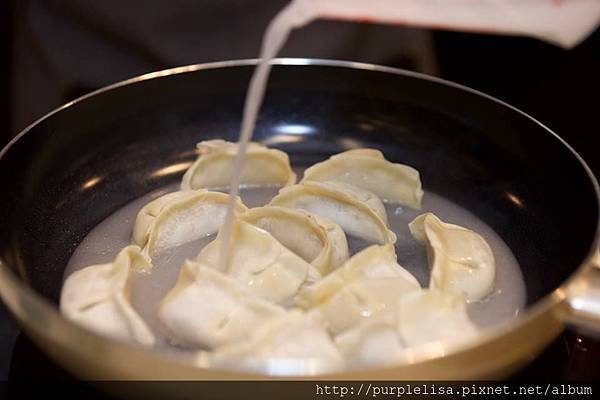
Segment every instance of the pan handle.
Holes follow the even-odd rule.
[[[595,337],[600,337],[600,248],[597,248],[589,266],[583,271],[571,282],[565,287],[566,301],[567,308],[564,315],[566,323],[573,326],[577,330]]]

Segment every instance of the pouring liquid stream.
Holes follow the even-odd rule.
[[[277,14],[268,26],[264,38],[260,56],[260,62],[253,73],[245,101],[240,135],[238,141],[238,150],[234,162],[231,176],[229,198],[226,215],[220,234],[223,239],[219,252],[219,270],[227,271],[229,251],[235,214],[235,206],[239,193],[240,182],[246,156],[246,151],[253,134],[259,110],[263,100],[267,82],[271,67],[271,61],[283,46],[293,28],[307,23],[313,18],[307,18],[303,8],[298,7],[296,3],[292,2]]]

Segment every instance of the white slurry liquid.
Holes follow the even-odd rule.
[[[430,211],[439,216],[442,220],[464,226],[481,234],[489,243],[496,259],[497,269],[494,292],[485,301],[468,305],[468,311],[473,321],[480,327],[485,327],[514,317],[525,306],[525,286],[518,263],[509,248],[491,228],[467,210],[433,193],[426,191],[423,198],[423,208],[418,211],[386,204],[390,227],[397,234],[396,250],[400,264],[414,274],[423,286],[427,286],[429,278],[429,271],[425,246],[414,239],[408,229],[408,223],[421,213]],[[154,267],[150,273],[135,272],[132,280],[131,297],[133,305],[157,336],[159,349],[177,349],[169,345],[157,320],[156,313],[158,303],[174,285],[181,266],[185,259],[195,257],[204,246],[214,239],[214,234],[205,238],[178,247],[153,258]],[[178,185],[172,185],[139,198],[115,212],[91,231],[80,244],[71,258],[65,272],[65,278],[74,271],[91,265],[112,262],[120,250],[131,243],[133,225],[138,211],[148,202],[170,191],[178,190]],[[256,189],[242,189],[241,194],[242,201],[250,208],[266,204],[278,191],[274,188]],[[368,245],[364,240],[348,237],[351,254],[355,253]]]
[[[247,146],[252,137],[259,110],[264,97],[267,82],[271,67],[271,61],[283,46],[291,30],[296,27],[306,24],[312,19],[305,12],[305,7],[299,7],[297,3],[292,2],[277,14],[269,24],[264,36],[260,57],[261,61],[257,66],[252,76],[246,96],[240,134],[238,141],[239,148],[234,161],[230,186],[230,195],[225,222],[222,228],[223,241],[221,245],[219,257],[220,271],[227,271],[229,249],[233,223],[235,205],[239,192],[239,188],[242,171],[244,165]]]

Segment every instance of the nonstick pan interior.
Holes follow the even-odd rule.
[[[293,164],[303,167],[354,146],[380,148],[388,159],[412,165],[420,171],[425,188],[443,196],[470,210],[494,229],[511,248],[523,269],[529,305],[553,290],[575,270],[590,250],[598,224],[598,199],[588,170],[564,143],[539,123],[510,107],[472,91],[415,75],[342,63],[313,61],[310,66],[296,61],[288,65],[275,66],[254,139],[289,152]],[[97,224],[121,206],[152,190],[179,180],[184,170],[178,167],[195,158],[194,147],[197,141],[214,138],[237,140],[244,95],[253,66],[251,62],[223,63],[217,68],[185,68],[178,73],[141,80],[107,89],[66,107],[39,122],[11,146],[0,159],[0,258],[42,295],[57,303],[66,262],[83,237]]]

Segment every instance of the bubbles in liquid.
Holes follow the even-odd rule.
[[[431,192],[426,192],[423,198],[423,208],[419,211],[404,207],[401,213],[396,213],[397,205],[386,205],[390,227],[397,234],[396,251],[399,263],[413,274],[424,287],[428,287],[429,271],[425,246],[414,239],[408,228],[408,223],[418,215],[429,210],[439,216],[442,220],[464,226],[481,234],[491,246],[495,256],[497,268],[494,292],[482,302],[469,304],[468,311],[471,318],[478,326],[483,327],[514,317],[525,304],[525,288],[523,278],[517,261],[508,247],[492,229],[467,210]],[[156,334],[159,348],[181,351],[168,343],[162,332],[156,316],[157,307],[161,300],[175,284],[181,266],[186,258],[193,259],[204,246],[214,239],[215,234],[196,241],[188,243],[160,254],[153,260],[154,267],[150,273],[135,273],[132,282],[131,295],[133,306]],[[132,228],[138,211],[148,202],[170,191],[178,190],[178,185],[173,185],[145,195],[118,210],[97,226],[87,235],[74,252],[65,271],[65,279],[70,273],[87,266],[112,261],[120,250],[131,243]],[[241,190],[242,201],[250,208],[265,205],[277,192],[278,188],[253,188]],[[353,237],[348,237],[349,248],[352,255],[370,245],[366,241]]]

